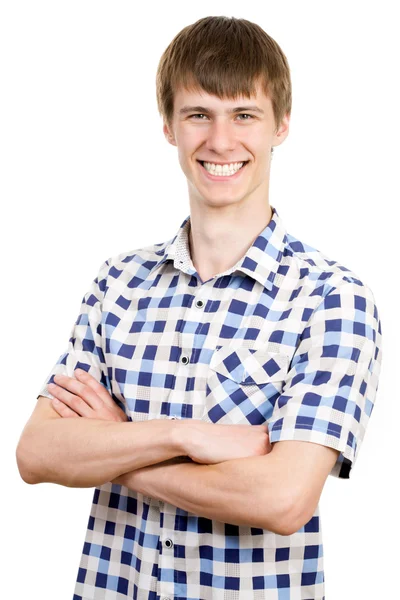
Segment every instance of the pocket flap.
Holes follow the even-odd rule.
[[[246,348],[234,348],[231,346],[217,346],[212,356],[210,363],[210,368],[230,379],[239,383],[250,385],[253,384],[261,384],[281,380],[286,376],[289,361],[289,357],[283,354],[265,351],[264,349],[254,350]]]

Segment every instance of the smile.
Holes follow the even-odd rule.
[[[204,161],[200,161],[198,160],[202,173],[210,179],[216,181],[237,179],[249,161],[245,161],[242,163],[235,163],[231,166],[227,165],[222,168],[220,166],[215,168],[210,166],[213,163],[208,163]],[[238,165],[242,165],[239,168]]]

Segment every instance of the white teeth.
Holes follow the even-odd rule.
[[[217,165],[213,163],[205,162],[204,161],[203,165],[207,171],[212,174],[221,175],[227,176],[232,175],[238,171],[242,167],[244,163],[243,162],[237,163],[232,163],[228,165]]]

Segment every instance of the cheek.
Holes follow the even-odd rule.
[[[198,128],[192,127],[194,128],[188,128],[185,130],[181,130],[176,138],[180,152],[185,155],[189,157],[200,150],[204,145],[206,138],[203,131]]]
[[[251,148],[251,151],[254,155],[256,162],[256,166],[257,170],[260,169],[263,173],[268,166],[270,162],[270,155],[271,157],[270,149],[268,144],[268,140],[264,138],[259,145],[254,144]]]
[[[247,145],[249,149],[255,156],[259,155],[268,154],[268,149],[267,151],[268,146],[272,144],[272,138],[271,131],[266,128],[255,128],[248,127],[241,138],[242,143]]]
[[[177,141],[178,153],[178,157],[180,164],[182,168],[187,168],[196,160],[196,156],[199,154],[199,150],[202,146],[202,140],[199,136],[191,135],[186,135],[180,137]]]
[[[182,152],[181,151],[178,155],[178,159],[181,170],[186,177],[187,178],[191,178],[192,168],[191,170],[190,165],[186,154]]]

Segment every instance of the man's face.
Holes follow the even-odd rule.
[[[245,201],[250,202],[253,197],[265,203],[269,185],[271,147],[281,144],[288,134],[289,117],[285,117],[284,121],[277,132],[270,98],[266,96],[259,85],[255,96],[250,98],[240,97],[235,100],[222,100],[205,92],[190,92],[182,88],[176,92],[174,100],[174,114],[171,130],[164,124],[164,134],[170,143],[177,146],[180,165],[188,181],[190,198],[214,207]],[[216,169],[209,172],[202,162],[228,165],[228,171]],[[238,163],[246,163],[237,171]]]

